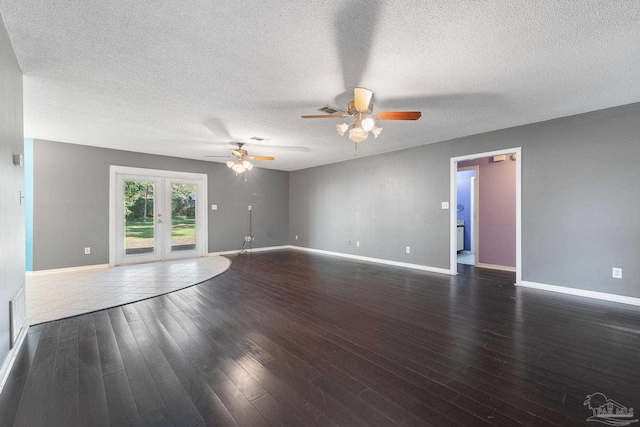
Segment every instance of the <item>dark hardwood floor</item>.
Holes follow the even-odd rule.
[[[199,285],[156,298],[31,328],[0,399],[0,426],[116,426],[139,425],[163,426],[266,425],[301,426],[321,425],[532,426],[583,426],[592,412],[583,404],[588,394],[599,392],[626,406],[640,409],[640,310],[634,307],[513,287],[513,274],[462,267],[459,276],[453,277],[293,251],[274,251],[232,258],[232,268],[224,274]]]

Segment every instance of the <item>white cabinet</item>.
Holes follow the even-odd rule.
[[[464,226],[458,226],[457,229],[457,251],[461,251],[464,250]]]

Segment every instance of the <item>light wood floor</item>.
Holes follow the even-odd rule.
[[[130,265],[107,268],[98,268],[75,271],[51,271],[27,273],[27,324],[32,325],[47,322],[129,303],[188,287],[214,277],[228,269],[230,263],[227,258],[219,256],[205,257]]]

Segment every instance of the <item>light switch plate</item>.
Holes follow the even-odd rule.
[[[442,209],[449,209],[449,202],[442,202]]]

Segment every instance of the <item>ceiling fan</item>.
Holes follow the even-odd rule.
[[[233,170],[236,174],[240,174],[252,169],[254,165],[248,160],[270,161],[275,160],[275,157],[269,156],[249,156],[247,150],[243,149],[244,143],[237,142],[239,148],[230,150],[234,158],[230,159],[226,162],[227,166]],[[229,157],[227,156],[204,156],[207,157]]]
[[[418,120],[421,116],[421,112],[417,111],[395,112],[379,112],[372,115],[373,107],[371,101],[373,93],[371,90],[361,87],[354,88],[354,100],[348,103],[347,112],[337,112],[340,110],[327,109],[323,109],[331,114],[313,115],[303,115],[302,118],[344,118],[349,117],[353,119],[353,123],[343,123],[336,126],[338,133],[343,136],[348,130],[348,136],[356,145],[356,155],[357,153],[357,144],[367,139],[370,132],[376,138],[381,133],[382,128],[375,125],[375,120]]]

